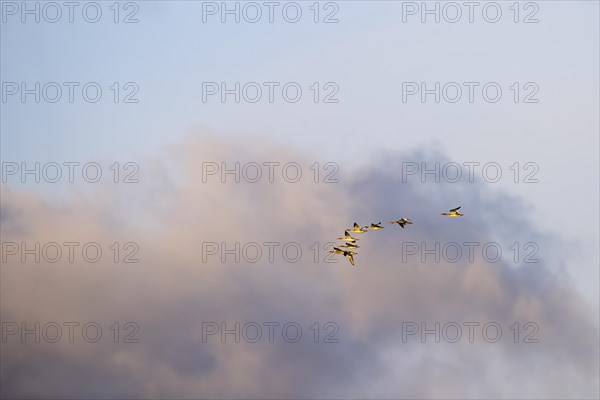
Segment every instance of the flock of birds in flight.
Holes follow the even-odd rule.
[[[352,228],[349,228],[344,231],[344,236],[336,239],[344,241],[343,245],[334,246],[332,250],[328,253],[338,254],[348,258],[351,264],[355,266],[354,255],[359,254],[351,250],[361,247],[355,243],[358,239],[352,237],[350,233],[354,233],[359,234],[367,232],[369,230],[380,230],[384,228],[381,224],[381,222],[377,223],[373,223],[362,228],[355,222]],[[441,213],[440,216],[453,217],[459,217],[465,215],[458,212],[461,207],[460,206],[450,210],[448,213]],[[403,217],[396,221],[389,222],[389,224],[397,224],[404,229],[405,225],[409,225],[413,223],[408,219]]]

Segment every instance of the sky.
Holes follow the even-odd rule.
[[[463,2],[338,1],[334,2],[202,2],[198,1],[78,2],[71,11],[62,3],[0,1],[0,50],[0,123],[2,255],[0,274],[2,335],[0,365],[3,398],[595,398],[599,397],[599,130],[599,3],[594,1],[475,2],[472,9]],[[327,251],[355,220],[362,226],[382,221],[383,230],[357,234],[356,264]],[[81,330],[87,323],[103,331],[96,343]],[[295,343],[281,329],[288,324],[303,331]],[[439,214],[461,205],[462,218],[442,218]],[[402,217],[414,220],[404,229],[386,223]],[[503,331],[497,341],[490,340],[497,326]],[[21,174],[39,163],[39,173]],[[263,335],[252,341],[257,324]],[[471,257],[467,243],[477,243]],[[453,340],[457,325],[463,334]]]

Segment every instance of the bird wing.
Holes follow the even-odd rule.
[[[353,266],[355,265],[353,256],[350,254],[348,257],[350,262]]]
[[[452,211],[456,211],[460,209],[461,207],[460,205],[459,207],[449,210]]]

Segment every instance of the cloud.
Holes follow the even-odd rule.
[[[26,264],[13,255],[2,266],[2,321],[28,324],[66,321],[97,322],[103,329],[102,341],[90,344],[77,335],[75,341],[21,343],[15,334],[2,344],[2,397],[258,398],[457,397],[471,398],[510,397],[596,397],[598,393],[598,325],[593,309],[570,283],[564,267],[568,262],[561,239],[541,233],[527,218],[529,206],[518,198],[506,196],[484,182],[435,185],[401,181],[402,160],[447,161],[441,152],[427,149],[402,153],[386,152],[379,160],[339,166],[338,183],[315,183],[312,165],[318,161],[320,170],[328,160],[313,160],[280,143],[254,138],[219,139],[216,135],[198,135],[140,165],[141,183],[128,185],[107,183],[64,189],[63,201],[48,201],[45,195],[4,185],[0,213],[2,242],[97,242],[103,249],[103,258],[95,264],[83,260],[35,263],[30,255]],[[473,263],[463,257],[456,264],[413,256],[403,260],[403,243],[462,243],[471,241],[500,243],[506,252],[500,262],[490,263],[477,251]],[[298,162],[304,177],[296,183],[287,182],[278,168],[271,184],[265,174],[259,183],[222,181],[217,174],[203,183],[202,162],[226,163],[230,167],[235,163]],[[321,262],[327,254],[323,246],[355,221],[364,224],[395,220],[405,215],[416,222],[405,230],[386,224],[383,231],[361,234],[356,268],[340,257],[338,263]],[[416,334],[403,343],[402,332],[409,322],[431,328],[454,321],[463,327],[463,337],[457,343],[435,342],[433,334],[423,344]],[[222,344],[219,334],[201,340],[205,322],[225,323],[228,329],[251,322],[261,324],[263,337],[257,343],[237,342],[231,333]],[[263,254],[257,263],[218,254],[203,259],[203,242],[233,247],[253,243],[247,255],[260,248]],[[513,262],[507,248],[513,243],[536,242],[540,263]],[[119,260],[132,249],[121,248],[127,242],[138,243],[137,264],[115,263],[110,245],[120,244]],[[503,328],[502,339],[492,344],[481,338],[481,326],[493,321]],[[282,336],[281,327],[292,321],[302,327],[302,339],[292,344]],[[287,262],[282,249],[286,243],[297,244],[303,252],[299,262]],[[122,343],[128,320],[137,323],[139,343]],[[460,204],[466,216],[458,220],[437,218],[438,214]],[[538,325],[537,343],[523,343],[526,322]],[[470,343],[464,322],[479,322],[474,343]],[[267,322],[278,322],[273,343],[268,342]],[[119,321],[120,343],[113,343],[113,322]],[[269,263],[266,242],[279,242]],[[519,322],[519,343],[514,343],[513,323]],[[322,343],[334,330],[337,343]]]

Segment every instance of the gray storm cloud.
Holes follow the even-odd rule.
[[[160,157],[140,164],[140,183],[128,185],[103,183],[72,189],[65,185],[63,201],[50,201],[33,192],[4,184],[1,204],[2,242],[98,242],[105,252],[100,262],[35,262],[10,255],[1,267],[2,322],[28,323],[96,322],[103,328],[103,339],[94,344],[83,340],[33,343],[31,334],[23,344],[18,334],[6,336],[1,357],[2,396],[6,398],[59,397],[84,398],[370,398],[497,398],[501,397],[590,398],[598,397],[598,325],[594,310],[570,284],[563,240],[541,233],[527,218],[529,204],[505,195],[484,182],[425,184],[415,181],[401,182],[402,161],[447,161],[439,151],[389,152],[378,162],[339,166],[338,183],[323,183],[324,169],[316,184],[310,165],[336,160],[314,160],[279,143],[265,143],[262,138],[228,140],[198,135]],[[513,262],[511,254],[492,264],[476,251],[473,263],[464,257],[453,263],[402,254],[407,243],[494,242],[505,244],[534,242],[539,246],[538,263]],[[203,163],[299,163],[303,176],[296,184],[285,181],[277,169],[271,184],[265,174],[259,182],[221,182],[220,175],[203,175]],[[362,234],[355,267],[340,257],[338,263],[325,263],[326,246],[355,221],[362,225],[383,221],[385,230]],[[235,322],[263,325],[263,337],[257,343],[235,342],[230,334],[222,344],[218,334],[203,338],[208,322],[233,329]],[[455,322],[463,327],[463,337],[454,344],[429,335],[422,344],[419,332],[402,341],[407,325],[432,327]],[[228,245],[255,243],[263,250],[261,259],[253,263],[205,251],[224,242]],[[113,343],[111,323],[135,321],[139,343]],[[138,263],[115,263],[109,245],[136,242]],[[481,339],[480,326],[493,321],[503,328],[502,339],[493,344]],[[290,321],[302,327],[302,339],[294,344],[282,339],[280,328]],[[287,262],[280,251],[285,243],[295,243],[303,250],[299,262]],[[527,321],[538,325],[537,343],[522,343]],[[436,215],[461,204],[466,216],[455,220]],[[323,343],[326,322],[335,322],[337,343]],[[404,215],[416,222],[405,230],[386,223]],[[476,339],[470,344],[464,322],[479,322]],[[263,323],[279,323],[273,343],[269,343]],[[272,263],[267,258],[266,242],[278,242]],[[515,344],[510,326],[519,321],[520,341]],[[319,322],[320,341],[314,344],[313,323]]]

